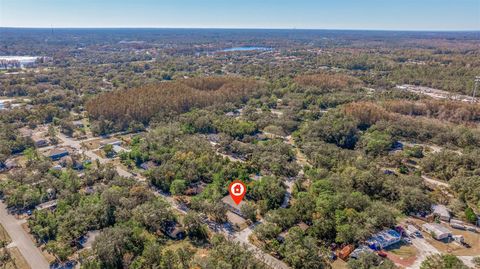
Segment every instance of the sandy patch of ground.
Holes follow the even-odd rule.
[[[348,269],[347,262],[344,261],[340,259],[335,260],[332,264],[331,262],[332,269]]]
[[[417,255],[418,251],[417,250],[413,245],[404,244],[400,244],[390,249],[387,252],[388,256],[387,257],[396,264],[405,267],[411,266],[415,261],[417,259]]]
[[[13,262],[7,263],[4,268],[3,266],[2,268],[9,269],[31,269],[31,268],[26,261],[18,249],[19,248],[13,247],[13,248],[9,248],[10,253],[12,257]]]

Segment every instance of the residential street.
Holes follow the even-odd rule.
[[[285,269],[289,268],[288,265],[274,257],[264,252],[254,245],[249,242],[248,238],[253,231],[251,226],[242,231],[232,233],[224,229],[220,229],[220,233],[224,234],[228,238],[232,240],[243,244],[254,253],[257,258],[273,268]],[[186,210],[180,205],[170,196],[152,187],[152,189],[156,195],[161,196],[174,208],[186,215]],[[60,133],[58,135],[59,139],[63,141],[63,145],[72,147],[80,151],[82,150],[81,143],[82,141],[77,141]],[[138,175],[136,176],[119,166],[115,166],[119,175],[126,177],[133,177],[142,182],[146,182],[144,178]],[[90,150],[82,151],[93,161],[98,159],[101,164],[109,163],[111,160],[99,156]],[[293,180],[288,182],[287,181],[288,189],[287,195],[289,198],[293,184]],[[226,158],[230,158],[231,156],[221,154],[216,152]],[[235,159],[231,161],[242,161]],[[285,206],[288,205],[284,202]]]
[[[424,238],[420,238],[416,237],[417,238],[412,238],[412,243],[419,252],[416,261],[408,268],[413,269],[420,269],[420,266],[423,261],[429,256],[434,254],[438,254],[440,253],[437,249],[427,242]]]
[[[4,203],[0,201],[0,222],[5,229],[8,233],[12,241],[9,247],[17,247],[24,258],[31,268],[32,269],[49,269],[49,264],[39,249],[38,249],[28,233],[23,229],[22,224],[26,221],[22,220],[17,220],[13,215],[9,214]]]

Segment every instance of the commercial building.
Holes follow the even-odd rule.
[[[390,246],[397,243],[401,241],[401,235],[396,231],[392,229],[388,229],[378,233],[374,235],[366,241],[369,247],[375,250],[380,250]]]

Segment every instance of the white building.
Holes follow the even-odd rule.
[[[410,237],[422,236],[421,235],[421,234],[419,230],[414,226],[412,225],[408,225],[405,230],[405,233]]]
[[[432,235],[432,237],[438,240],[442,240],[452,236],[452,234],[449,229],[445,227],[440,224],[434,223],[425,223],[427,224],[423,224],[422,227],[424,230],[426,232]]]

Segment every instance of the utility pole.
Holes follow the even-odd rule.
[[[480,83],[480,76],[476,76],[475,79],[475,84],[474,88],[472,101],[475,102],[476,92],[478,88],[478,84]]]

